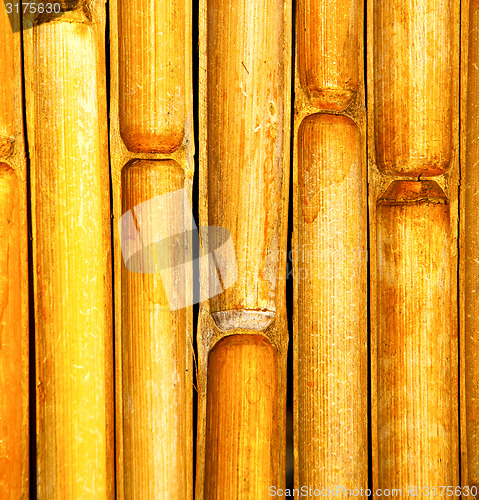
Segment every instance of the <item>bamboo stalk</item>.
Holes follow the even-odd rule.
[[[0,95],[2,95],[2,99],[0,99],[0,157],[8,156],[13,151],[15,112],[15,103],[13,98],[15,85],[15,77],[14,79],[15,67],[14,38],[12,27],[6,7],[2,5],[0,12],[0,60],[2,64],[2,70],[0,73]],[[19,16],[13,8],[10,17]],[[12,2],[16,7],[18,2]],[[19,20],[14,20],[18,24]]]
[[[278,364],[276,351],[266,338],[258,335],[231,335],[220,340],[210,352],[208,363],[207,415],[206,438],[206,468],[204,497],[210,499],[233,498],[265,498],[270,486],[274,485],[275,471],[274,457],[278,455],[282,444],[278,430],[279,423],[276,418],[280,401],[277,384],[277,375]]]
[[[191,202],[194,163],[192,77],[192,6],[190,0],[156,1],[137,0],[130,2],[110,1],[111,64],[110,133],[114,219],[115,298],[117,447],[117,498],[166,498],[191,499],[193,495],[192,307],[172,311],[166,295],[162,273],[137,274],[127,269],[123,263],[118,221],[125,212],[148,200],[184,188]],[[142,214],[161,229],[168,229],[164,214]],[[174,257],[172,253],[165,251],[163,266]],[[183,281],[175,284],[191,288],[192,284]],[[150,229],[139,227],[140,234]]]
[[[441,188],[434,181],[395,181],[378,201],[377,216],[378,321],[377,387],[379,487],[403,488],[459,484],[457,445],[458,437],[456,406],[457,390],[454,386],[453,365],[455,342],[452,333],[451,310],[450,219],[449,204]]]
[[[310,102],[315,108],[341,111],[349,105],[358,91],[362,79],[360,64],[362,45],[360,41],[360,30],[362,23],[363,6],[358,0],[352,0],[341,2],[316,1],[312,0],[299,0],[296,7],[297,45],[297,69],[300,87],[306,91]]]
[[[357,1],[335,2],[300,0],[296,8],[296,44],[294,142],[294,219],[293,242],[294,296],[294,443],[295,487],[323,488],[337,485],[344,488],[367,488],[368,478],[367,449],[367,292],[365,129],[363,42],[363,8]],[[345,114],[320,114],[319,110],[341,111]]]
[[[289,84],[291,15],[289,2],[281,0],[263,0],[256,2],[209,0],[200,4],[200,222],[204,225],[223,227],[230,232],[235,249],[238,279],[234,285],[201,305],[198,338],[198,379],[199,389],[196,498],[270,498],[269,486],[284,487],[285,473],[285,425],[287,332],[284,281],[287,229]],[[261,395],[261,404],[251,405],[249,390]],[[260,388],[255,376],[260,373],[270,388]],[[256,446],[245,438],[245,432],[255,435]],[[232,413],[242,416],[243,425],[229,417]],[[207,280],[217,270],[209,269],[210,275],[201,278]],[[235,373],[227,376],[231,366]],[[239,368],[240,360],[246,368]],[[228,447],[234,441],[234,450]]]
[[[122,267],[122,347],[123,399],[126,403],[123,408],[124,454],[124,494],[126,498],[188,498],[188,465],[192,459],[188,441],[191,424],[189,408],[192,386],[187,384],[186,329],[186,308],[171,312],[160,274],[144,274],[131,272]],[[122,181],[122,211],[125,212],[150,199],[184,187],[184,171],[176,162],[167,160],[159,161],[144,160],[133,163],[123,170]],[[163,255],[163,265],[173,260],[173,255]],[[158,218],[159,214],[151,212],[150,217]],[[175,218],[184,216],[179,210]],[[142,213],[142,218],[148,218],[148,214]]]
[[[369,3],[368,39],[375,41],[368,45],[368,129],[370,253],[371,400],[373,488],[418,487],[418,497],[428,496],[423,486],[448,485],[455,487],[459,484],[458,401],[457,289],[459,98],[459,1],[430,1],[424,2],[408,1],[402,4]],[[406,177],[416,178],[401,184],[394,181]],[[437,174],[433,183],[420,179]],[[447,215],[442,214],[440,206],[447,207]]]
[[[316,489],[338,484],[346,488],[367,488],[368,477],[367,454],[367,296],[366,202],[365,173],[359,128],[348,116],[312,114],[303,120],[298,130],[298,193],[295,208],[297,214],[296,277],[297,291],[295,353],[295,410],[296,424],[295,441],[296,485],[308,485]]]
[[[453,137],[452,101],[454,97],[454,84],[451,71],[453,57],[454,19],[455,3],[450,0],[406,0],[399,5],[392,2],[374,2],[373,52],[375,77],[374,92],[375,97],[374,122],[377,165],[381,172],[389,174],[416,176],[420,175],[427,176],[443,174],[451,164]]]
[[[478,450],[479,414],[477,407],[479,395],[477,385],[479,381],[479,360],[476,336],[479,317],[476,311],[478,300],[477,289],[479,267],[478,266],[478,239],[477,234],[479,207],[476,194],[479,187],[479,178],[477,172],[477,163],[479,159],[479,150],[477,142],[479,131],[478,121],[479,59],[479,36],[477,31],[479,24],[479,12],[477,2],[473,1],[464,5],[465,21],[462,25],[467,56],[464,67],[467,79],[464,86],[466,102],[463,141],[465,147],[464,164],[464,180],[462,191],[464,203],[461,209],[463,224],[461,242],[463,246],[461,268],[463,280],[461,288],[463,290],[461,324],[464,333],[462,369],[463,415],[461,436],[463,454],[462,485],[479,488],[479,454]]]
[[[99,499],[114,498],[113,414],[110,221],[103,40],[105,15],[102,2],[91,2],[57,17],[31,20],[25,33],[25,56],[28,86],[26,92],[31,157],[32,207],[34,250],[37,386],[37,485],[39,498],[75,498],[87,495]]]
[[[0,75],[0,168],[0,491],[3,499],[29,499],[29,368],[28,267],[27,231],[27,194],[26,169],[23,130],[21,74],[22,76],[20,17],[16,12],[17,2],[13,2],[12,14],[8,18],[5,5],[0,7],[0,64],[2,68]]]
[[[185,70],[188,54],[185,45],[190,46],[191,42],[186,37],[189,29],[186,25],[187,9],[191,9],[190,2],[183,0],[160,0],[153,2],[146,0],[123,1],[118,0],[118,42],[120,134],[128,149],[133,152],[169,154],[179,148],[183,141],[187,116],[186,81],[187,74]]]

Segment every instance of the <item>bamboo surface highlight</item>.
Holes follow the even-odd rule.
[[[28,369],[29,347],[28,286],[27,203],[27,176],[23,132],[22,79],[20,16],[14,13],[9,18],[3,7],[0,11],[0,64],[2,69],[0,73],[0,490],[2,498],[13,500],[29,498],[29,420]]]
[[[27,118],[31,166],[35,307],[37,396],[37,498],[79,498],[93,495],[97,499],[114,498],[113,391],[110,208],[104,50],[105,13],[103,3],[94,1],[79,6],[57,18],[25,19],[28,24],[24,32],[25,54]]]
[[[296,12],[296,44],[294,142],[293,268],[294,272],[294,441],[295,487],[327,488],[332,485],[366,489],[368,485],[367,399],[367,215],[364,71],[362,54],[364,50],[362,4],[354,0],[340,3],[336,2],[299,0]]]
[[[422,486],[459,485],[457,288],[459,149],[459,2],[430,2],[405,2],[401,7],[372,2],[368,4],[368,81],[368,157],[369,179],[370,290],[372,429],[373,488],[402,488],[418,486],[418,497],[426,496]]]
[[[230,231],[236,253],[238,279],[231,288],[201,304],[198,332],[198,416],[196,498],[227,499],[270,498],[269,486],[285,486],[286,360],[288,339],[285,302],[285,278],[289,165],[289,136],[291,48],[291,4],[282,0],[262,0],[256,3],[220,0],[203,0],[200,4],[200,225],[219,225]],[[247,434],[255,436],[256,444],[245,438]],[[239,417],[230,419],[231,411]],[[230,439],[237,432],[239,439]],[[239,370],[240,359],[245,366]]]
[[[185,188],[191,204],[192,183],[194,167],[192,65],[192,6],[189,0],[129,1],[115,0],[110,2],[110,150],[112,177],[114,224],[115,299],[116,405],[117,498],[166,499],[191,499],[193,495],[193,458],[192,307],[171,312],[159,273],[137,274],[126,269],[122,256],[118,223],[122,214],[141,203],[170,192]],[[152,220],[163,220],[164,214],[149,214]],[[148,231],[148,227],[138,227],[139,234]],[[173,255],[163,255],[166,264]]]

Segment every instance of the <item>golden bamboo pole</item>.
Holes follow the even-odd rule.
[[[24,33],[28,130],[31,166],[37,381],[37,485],[39,498],[77,498],[85,496],[101,499],[114,498],[112,325],[110,224],[104,45],[105,12],[102,2],[93,1],[80,4],[59,17],[26,18],[27,25]]]
[[[28,269],[27,230],[27,186],[22,114],[21,49],[20,16],[16,13],[17,2],[13,2],[13,7],[9,18],[4,4],[0,6],[0,101],[0,381],[0,491],[3,499],[29,499],[29,416],[28,405],[29,368]]]
[[[364,43],[362,38],[363,6],[359,1],[337,2],[299,0],[296,9],[296,62],[295,75],[294,206],[293,257],[294,279],[294,453],[296,487],[307,486],[321,488],[337,485],[347,488],[367,488],[367,239],[364,81],[362,56]]]
[[[430,0],[423,2],[409,0],[401,5],[370,1],[368,15],[368,39],[373,41],[368,47],[368,135],[370,235],[371,363],[373,488],[418,488],[417,497],[425,497],[431,494],[424,487],[459,485],[458,419],[457,266],[459,102],[459,2]],[[422,179],[434,175],[434,182]]]
[[[352,489],[367,488],[367,308],[366,190],[365,186],[366,174],[359,128],[350,118],[342,115],[313,114],[303,120],[298,130],[298,191],[295,206],[297,212],[296,269],[297,291],[295,347],[295,484],[319,488],[337,485]]]
[[[477,138],[479,133],[478,119],[479,63],[479,36],[477,32],[479,25],[479,10],[476,2],[470,1],[463,4],[461,25],[463,54],[463,115],[462,144],[464,153],[461,158],[464,170],[461,192],[463,202],[461,208],[461,245],[460,249],[461,301],[461,354],[461,407],[462,411],[461,428],[461,446],[462,466],[461,475],[462,485],[466,487],[476,487],[476,491],[470,496],[476,496],[479,485],[479,454],[478,450],[479,414],[477,407],[479,400],[478,384],[479,380],[479,359],[476,339],[479,317],[476,311],[478,300],[478,276],[479,240],[477,234],[479,210],[479,205],[476,194],[479,187],[479,179],[477,171],[477,163],[479,159],[479,151]]]
[[[355,0],[336,2],[308,0],[299,0],[296,5],[296,28],[297,38],[296,45],[297,65],[296,70],[299,86],[306,94],[311,105],[318,109],[340,111],[344,110],[352,100],[358,91],[363,80],[361,62],[363,47],[361,32],[362,20],[364,10],[362,2]]]
[[[174,249],[166,251],[156,263],[156,272],[143,274],[128,270],[123,261],[118,223],[122,215],[151,199],[184,189],[191,200],[194,164],[192,80],[192,6],[190,0],[124,1],[110,1],[111,78],[110,127],[114,220],[115,297],[117,448],[117,490],[119,498],[191,499],[193,494],[192,369],[192,307],[171,310],[160,269],[173,260]],[[154,214],[151,210],[141,211],[143,222],[135,218],[140,238],[153,230],[148,224],[164,230],[193,216],[180,209],[175,215],[177,219],[166,222],[164,213]],[[177,285],[192,288],[192,283],[178,280]]]
[[[231,335],[220,340],[210,352],[208,363],[207,413],[206,436],[207,449],[205,470],[205,498],[260,498],[264,498],[272,485],[271,479],[275,477],[274,464],[271,460],[271,455],[279,455],[283,445],[278,428],[280,424],[276,418],[278,397],[278,366],[277,353],[268,340],[259,335]]]
[[[377,212],[378,331],[377,344],[377,379],[378,463],[379,487],[398,488],[421,486],[458,485],[458,460],[457,449],[458,437],[456,400],[458,395],[452,374],[457,368],[454,363],[453,349],[458,347],[452,333],[450,216],[448,201],[439,185],[432,181],[395,181],[378,201]]]
[[[285,421],[287,329],[285,303],[285,257],[286,251],[290,90],[289,85],[291,20],[290,4],[281,0],[264,0],[253,2],[207,0],[200,3],[200,221],[202,225],[219,226],[229,230],[236,251],[237,281],[231,287],[201,304],[198,339],[198,429],[196,495],[200,498],[270,498],[269,486],[283,487],[285,478]],[[252,445],[244,432],[255,435],[256,445]],[[207,280],[217,272],[211,268],[202,280]],[[230,419],[230,412],[237,414],[243,423]],[[263,382],[270,387],[258,388]],[[235,264],[226,262],[227,269]]]

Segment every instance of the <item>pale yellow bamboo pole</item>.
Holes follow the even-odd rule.
[[[29,499],[29,363],[28,272],[27,215],[27,188],[25,155],[23,133],[21,38],[20,27],[20,16],[16,13],[17,2],[12,2],[11,8],[3,4],[0,7],[0,126],[0,488],[1,496],[7,500]],[[12,12],[7,16],[7,8]]]
[[[478,98],[479,84],[479,5],[474,1],[465,4],[462,24],[463,40],[467,58],[464,62],[464,71],[466,79],[464,87],[465,107],[462,143],[465,147],[464,163],[464,180],[462,191],[464,203],[461,209],[463,224],[461,242],[463,246],[461,267],[463,282],[463,287],[461,325],[464,331],[461,369],[462,367],[463,417],[461,422],[462,454],[462,486],[475,487],[474,497],[478,494],[479,482],[479,413],[478,409],[479,399],[479,357],[477,349],[477,332],[479,324],[478,304],[479,248],[478,228],[479,204],[477,197],[479,186],[479,177],[477,171],[477,164],[479,160],[479,147],[478,143],[479,127],[479,102]]]
[[[429,494],[421,487],[439,485],[459,485],[458,398],[457,286],[459,94],[459,1],[421,1],[409,0],[401,4],[369,2],[368,18],[368,86],[370,247],[371,402],[373,489],[418,487],[418,498]],[[437,216],[440,206],[447,206],[447,215]],[[405,177],[415,178],[402,184],[391,181]],[[433,184],[420,178],[437,175]],[[435,369],[435,365],[449,367],[447,371]],[[430,283],[442,279],[434,289]],[[449,311],[445,317],[440,309]]]
[[[310,102],[315,108],[340,111],[349,105],[358,91],[363,78],[361,73],[362,69],[361,59],[363,46],[361,33],[363,8],[363,4],[358,0],[351,0],[339,2],[308,0],[298,0],[296,5],[296,37],[297,70],[300,87],[306,92]]]
[[[112,180],[114,209],[116,378],[116,406],[117,494],[119,498],[164,498],[191,499],[193,494],[192,368],[192,307],[171,311],[159,273],[140,275],[129,271],[123,262],[118,222],[121,215],[141,203],[179,189],[185,189],[191,202],[192,183],[194,164],[192,78],[192,6],[190,0],[132,0],[110,1],[111,83],[110,111]],[[168,225],[162,218],[165,214],[150,215],[164,230]],[[177,284],[192,288],[192,283]],[[139,228],[140,233],[149,228]]]
[[[313,114],[304,119],[298,131],[298,195],[295,206],[297,213],[297,240],[295,260],[297,287],[296,326],[295,407],[296,424],[295,442],[296,486],[307,485],[317,489],[337,484],[344,488],[367,488],[368,475],[367,454],[367,281],[366,173],[359,128],[349,117],[339,115]]]
[[[454,338],[451,310],[451,289],[450,215],[448,202],[441,188],[434,181],[395,181],[378,201],[377,218],[378,323],[377,368],[378,454],[379,488],[408,488],[420,486],[419,497],[427,496],[421,486],[458,485],[458,462],[457,447],[458,437],[456,405],[457,391],[452,373],[456,369],[452,350],[458,348]]]
[[[289,114],[290,105],[291,19],[290,4],[281,0],[263,0],[256,2],[206,0],[200,4],[200,224],[227,228],[235,245],[238,277],[234,285],[201,305],[198,338],[199,364],[199,388],[196,498],[240,499],[270,497],[269,486],[284,488],[285,472],[285,419],[287,326],[285,312],[285,266],[287,225]],[[262,376],[272,388],[261,390],[258,375],[263,372],[260,357],[271,374]],[[257,406],[250,403],[248,382],[261,397]],[[238,369],[226,377],[229,367],[236,367],[240,361],[251,370]],[[229,418],[230,412],[241,415],[244,425]],[[245,431],[255,436],[256,446],[244,437]],[[220,340],[227,335],[235,335],[232,339]],[[238,345],[236,335],[244,336]]]
[[[34,19],[25,32],[26,95],[31,168],[34,266],[37,381],[37,485],[39,498],[86,498],[105,499],[114,497],[112,322],[110,224],[104,53],[104,6],[102,2],[89,2],[58,17]]]

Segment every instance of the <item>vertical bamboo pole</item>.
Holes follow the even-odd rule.
[[[298,0],[296,10],[295,129],[294,154],[294,230],[293,234],[294,292],[294,442],[295,486],[321,488],[337,485],[347,488],[368,488],[367,448],[367,239],[364,81],[362,56],[364,43],[362,39],[363,7],[359,1],[337,2]]]
[[[476,231],[478,227],[479,205],[476,194],[479,188],[479,179],[477,171],[477,163],[479,159],[479,151],[477,138],[479,133],[478,120],[479,102],[478,98],[479,84],[479,36],[477,31],[479,24],[479,5],[474,1],[464,3],[461,28],[463,36],[462,41],[464,49],[463,63],[463,114],[462,145],[465,152],[461,159],[464,166],[463,183],[461,191],[463,203],[461,207],[461,279],[461,330],[463,330],[461,356],[461,389],[462,393],[461,404],[462,414],[461,427],[462,485],[479,488],[479,454],[478,450],[479,414],[477,409],[479,394],[478,388],[479,378],[479,360],[476,335],[479,318],[477,312],[478,296],[477,292],[478,274],[478,239]]]
[[[396,488],[419,487],[418,497],[428,496],[423,486],[459,485],[458,422],[457,263],[459,100],[459,2],[436,0],[421,2],[411,0],[401,4],[370,2],[368,14],[368,84],[368,137],[371,280],[371,363],[373,488]],[[422,179],[434,175],[434,182]]]
[[[196,494],[198,498],[238,499],[270,497],[269,486],[283,487],[285,478],[285,427],[287,331],[285,301],[285,257],[286,251],[290,91],[289,78],[291,55],[290,51],[291,15],[289,3],[282,0],[264,0],[253,2],[207,0],[200,3],[200,224],[226,228],[231,234],[235,248],[238,278],[234,285],[201,304],[198,339],[198,389],[199,393]],[[247,436],[255,435],[254,445]]]
[[[378,335],[377,340],[377,352],[378,486],[382,488],[400,488],[420,486],[458,485],[457,425],[456,400],[458,395],[453,372],[458,368],[454,365],[451,311],[451,249],[449,204],[441,188],[433,181],[395,181],[378,201],[377,210]]]
[[[0,73],[0,263],[0,490],[4,499],[27,499],[29,495],[29,463],[28,374],[28,342],[29,338],[28,307],[27,194],[22,108],[20,16],[16,12],[17,2],[13,2],[12,13],[8,17],[5,4],[0,6],[0,62],[2,69]]]
[[[123,262],[118,222],[122,215],[140,204],[174,191],[185,189],[191,201],[193,171],[192,34],[192,6],[190,0],[131,0],[110,1],[111,69],[110,129],[114,218],[115,296],[117,447],[117,489],[119,498],[159,499],[164,498],[191,499],[193,494],[192,369],[192,307],[171,311],[159,271],[175,256],[167,250],[155,273],[143,274],[129,271]],[[150,223],[165,228],[171,224],[165,220],[166,214],[143,214]],[[140,236],[152,230],[137,221]],[[192,283],[177,282],[178,286],[192,287]],[[191,217],[180,210],[177,216]]]
[[[104,47],[105,12],[102,1],[92,1],[73,6],[60,17],[47,15],[26,19],[25,42],[26,93],[31,169],[36,332],[37,394],[37,477],[38,497],[51,499],[90,497],[105,499],[114,497],[112,324],[110,226]]]

